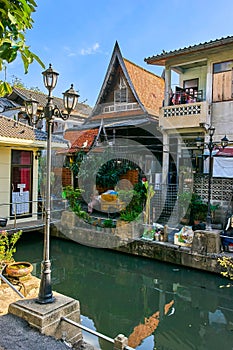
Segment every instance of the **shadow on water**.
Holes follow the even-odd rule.
[[[180,267],[143,258],[131,256],[107,250],[83,246],[75,243],[52,238],[51,246],[52,276],[53,289],[59,292],[79,300],[83,317],[83,323],[112,338],[121,333],[125,334],[139,350],[151,350],[156,349],[165,350],[191,350],[195,349],[206,350],[233,349],[233,306],[232,301],[233,287],[227,287],[230,281],[216,275]],[[39,278],[42,255],[43,236],[34,233],[25,235],[17,247],[16,260],[27,260],[34,263],[34,272]],[[111,345],[99,339],[100,348],[104,350],[112,349]],[[95,346],[99,341],[95,339]],[[89,341],[94,341],[92,336]]]

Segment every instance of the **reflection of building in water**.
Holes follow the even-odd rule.
[[[233,309],[229,308],[231,301],[230,292],[227,298],[221,298],[221,290],[219,289],[218,294],[213,292],[213,290],[202,287],[197,287],[198,280],[193,284],[187,285],[179,283],[173,283],[174,299],[176,308],[174,317],[167,317],[162,323],[160,318],[160,322],[154,337],[154,348],[162,350],[200,350],[231,349],[233,338],[233,325],[232,321],[233,317]],[[167,316],[171,314],[173,307],[170,312],[168,312]]]
[[[135,348],[140,345],[142,341],[153,333],[156,328],[157,328],[160,321],[159,317],[160,315],[160,311],[158,311],[148,318],[145,318],[145,322],[144,324],[140,324],[134,328],[134,331],[130,335],[128,338],[128,345],[134,348]],[[164,306],[164,314],[166,315],[171,307],[174,303],[174,299],[172,301]]]
[[[219,330],[221,325],[223,326],[227,325],[227,321],[222,311],[217,309],[215,312],[209,312],[208,315],[209,320],[209,324],[216,328],[216,331]]]

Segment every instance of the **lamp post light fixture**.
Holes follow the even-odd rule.
[[[205,143],[203,143],[200,137],[196,137],[196,144],[199,149],[202,145],[206,145],[209,151],[209,159],[208,180],[208,190],[207,207],[206,226],[206,230],[208,231],[212,230],[212,226],[211,205],[211,194],[212,190],[211,185],[212,180],[213,164],[213,158],[212,154],[214,149],[219,149],[219,147],[217,143],[213,142],[213,137],[215,132],[215,128],[211,125],[208,130],[209,136],[209,142]],[[225,136],[221,139],[221,147],[224,148],[228,145],[229,140],[228,139],[225,134]]]
[[[31,124],[35,125],[40,119],[45,119],[47,128],[47,164],[45,197],[45,218],[44,235],[43,258],[41,265],[41,277],[39,293],[37,301],[38,303],[43,304],[51,303],[55,301],[52,293],[51,280],[50,244],[50,233],[51,211],[51,183],[50,179],[51,175],[51,138],[53,122],[55,116],[66,120],[69,118],[70,114],[75,107],[77,103],[79,95],[73,88],[73,84],[63,95],[63,101],[65,109],[67,113],[63,115],[58,107],[53,104],[52,90],[55,88],[59,73],[55,72],[50,64],[48,69],[42,72],[45,86],[48,90],[47,103],[44,109],[44,113],[36,117],[38,102],[31,98],[25,102],[27,113],[30,119]]]

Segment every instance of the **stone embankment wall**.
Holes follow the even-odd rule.
[[[85,225],[77,218],[75,214],[67,211],[68,215],[63,215],[60,228],[53,230],[53,235],[58,237],[72,240],[78,243],[90,246],[110,249],[125,253],[157,260],[187,267],[215,273],[220,273],[222,269],[217,259],[230,254],[222,253],[220,238],[220,231],[216,230],[210,231],[195,231],[192,246],[188,247],[175,244],[170,242],[160,241],[148,241],[140,238],[140,229],[136,227],[127,226],[128,231],[127,235],[124,228],[113,229],[109,231],[105,230],[99,231],[90,225]]]

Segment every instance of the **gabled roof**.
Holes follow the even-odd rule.
[[[23,147],[25,145],[29,146],[46,147],[47,133],[27,125],[23,123],[14,121],[12,118],[8,118],[0,115],[0,144],[2,143],[15,144],[19,144]],[[57,136],[52,136],[53,147],[54,143],[59,144],[59,147],[64,147],[68,144],[63,139]]]
[[[0,107],[1,111],[4,111],[10,109],[16,109],[20,107],[20,105],[16,103],[13,101],[12,101],[5,97],[0,97]]]
[[[193,53],[197,53],[199,54],[203,51],[210,50],[214,50],[218,49],[223,46],[226,47],[226,45],[232,45],[233,43],[233,36],[227,36],[227,37],[206,42],[186,47],[180,49],[167,52],[163,50],[161,54],[158,54],[144,59],[145,62],[149,64],[164,65],[165,65],[165,61],[174,57],[176,57]]]
[[[126,59],[123,59],[125,66],[133,86],[141,103],[149,113],[154,114],[155,111],[158,116],[159,114],[159,109],[162,105],[162,102],[164,98],[164,79],[152,73],[137,65]]]
[[[45,107],[47,103],[47,95],[41,92],[39,92],[34,90],[24,89],[26,88],[13,87],[13,89],[12,93],[8,95],[8,99],[12,100],[22,105],[23,104],[25,100],[29,99],[31,97],[36,100],[39,104],[39,107]],[[87,117],[90,115],[91,111],[91,107],[85,104],[81,103],[77,103],[76,107],[76,111],[83,117]],[[63,102],[62,98],[54,97],[53,96],[53,101],[54,105],[57,105],[60,110],[64,110]]]
[[[152,73],[122,57],[118,43],[116,42],[110,62],[95,106],[91,115],[87,121],[106,118],[109,119],[113,117],[116,118],[116,115],[124,117],[135,117],[136,114],[149,114],[158,117],[159,115],[159,108],[161,107],[164,96],[164,79]],[[99,106],[105,103],[106,96],[110,93],[109,89],[116,74],[119,65],[126,81],[136,101],[140,107],[139,111],[115,112],[104,114],[99,113]]]
[[[80,131],[76,135],[77,139],[73,142],[69,150],[68,149],[68,153],[74,153],[81,150],[85,151],[89,151],[89,150],[93,144],[94,141],[98,133],[98,129],[88,129],[90,130]]]

